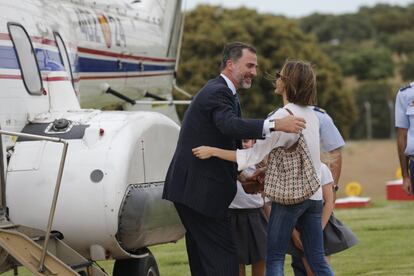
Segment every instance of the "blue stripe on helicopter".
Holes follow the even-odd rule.
[[[18,69],[19,67],[18,62],[16,57],[15,52],[13,48],[8,46],[0,46],[0,68],[3,69]]]
[[[36,49],[35,51],[40,70],[43,71],[65,71],[64,67],[61,63],[59,53],[42,49]],[[19,69],[19,64],[13,47],[9,46],[0,46],[0,69]]]
[[[85,72],[89,73],[94,72],[106,72],[104,73],[113,72],[140,72],[157,71],[174,70],[174,65],[158,65],[141,63],[121,62],[110,60],[92,59],[94,58],[79,57],[79,61],[78,66],[79,72]]]
[[[118,61],[110,60],[95,59],[91,58],[79,57],[76,66],[76,72],[99,73],[105,73],[138,72],[161,71],[170,70],[174,70],[174,65],[160,65],[125,62],[119,63]],[[58,52],[42,49],[35,49],[37,60],[41,71],[65,71],[64,67],[62,63]],[[19,69],[19,65],[17,59],[14,49],[10,46],[0,46],[0,69]]]

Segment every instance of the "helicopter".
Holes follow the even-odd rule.
[[[180,0],[135,1],[129,0],[60,0],[56,1],[36,0],[0,1],[1,10],[0,21],[0,127],[3,132],[1,143],[1,211],[13,224],[49,231],[46,225],[74,250],[87,259],[93,261],[115,259],[114,275],[158,275],[158,268],[154,257],[148,249],[151,245],[175,242],[183,237],[185,231],[171,202],[161,199],[164,179],[178,140],[179,122],[174,105],[188,103],[173,100],[172,89],[184,92],[174,83],[184,19]],[[48,224],[48,217],[54,197],[56,176],[60,176],[60,189],[53,212],[53,224]],[[59,167],[62,147],[50,139],[64,139],[67,144],[64,166]],[[0,267],[0,272],[11,268],[5,261]],[[12,133],[22,133],[19,137],[6,135],[8,131]],[[36,137],[49,137],[49,140],[30,139]]]

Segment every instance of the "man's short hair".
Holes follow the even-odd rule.
[[[253,47],[245,43],[241,42],[230,42],[225,45],[223,51],[221,65],[220,67],[222,71],[226,66],[226,64],[228,60],[233,60],[231,61],[236,62],[242,55],[243,48],[244,49],[248,49],[251,53],[256,53],[256,49]]]

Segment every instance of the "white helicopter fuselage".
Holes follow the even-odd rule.
[[[145,246],[179,240],[183,235],[184,231],[172,204],[160,198],[167,169],[175,149],[179,131],[174,105],[149,105],[136,108],[119,97],[105,93],[107,86],[131,100],[149,99],[148,94],[171,101],[177,49],[179,38],[181,1],[104,1],[62,0],[58,1],[30,0],[8,1],[0,0],[0,127],[5,130],[64,138],[69,145],[56,212],[52,229],[63,234],[65,241],[84,256],[94,259],[134,257]],[[18,139],[3,136],[3,146],[6,180],[6,204],[11,222],[39,229],[46,229],[62,146],[49,142]],[[121,104],[139,111],[104,111],[83,108],[104,108]]]

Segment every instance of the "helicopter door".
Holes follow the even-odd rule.
[[[42,95],[43,91],[43,86],[39,67],[34,49],[28,34],[22,25],[15,23],[8,23],[8,27],[9,31],[14,47],[19,65],[23,81],[25,86],[28,93],[32,95]]]
[[[54,32],[54,36],[58,52],[57,60],[56,63],[60,64],[56,68],[56,70],[50,70],[48,73],[48,88],[50,100],[50,111],[58,111],[75,110],[80,109],[79,103],[74,88],[74,82],[72,73],[71,66],[67,49],[63,40],[59,33]]]
[[[72,85],[74,85],[74,82],[72,68],[70,62],[69,56],[67,50],[67,49],[63,40],[59,33],[55,32],[54,31],[55,40],[59,51],[60,57],[70,81],[71,81]]]

